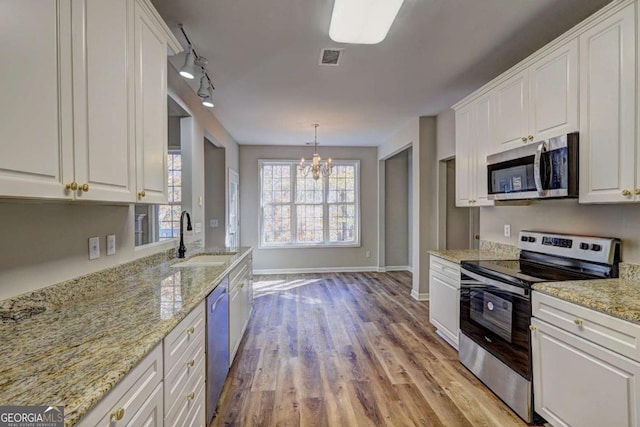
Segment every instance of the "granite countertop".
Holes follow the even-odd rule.
[[[233,266],[251,252],[251,248],[240,248],[230,261],[218,267],[174,268],[170,265],[182,260],[174,259],[146,269],[140,273],[117,280],[109,285],[70,299],[71,303],[55,308],[49,308],[17,321],[0,322],[0,338],[2,345],[2,361],[0,365],[0,402],[5,405],[65,405],[65,427],[75,425],[193,309],[216,287]],[[224,253],[224,251],[206,251],[206,253]]]
[[[486,241],[481,241],[480,245],[480,249],[452,250],[433,250],[428,252],[429,254],[457,263],[464,261],[487,260],[500,260],[517,259],[519,256],[519,251],[516,247],[509,245]]]
[[[634,278],[622,277],[623,278],[592,280],[541,283],[533,285],[533,290],[559,298],[621,319],[640,324],[640,281]]]

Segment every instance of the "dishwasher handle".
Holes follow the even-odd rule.
[[[218,304],[225,296],[226,292],[222,292],[220,295],[212,305],[211,304],[210,312],[214,312]]]

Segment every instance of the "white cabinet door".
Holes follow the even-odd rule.
[[[638,409],[640,405],[640,364],[583,339],[577,337],[542,321],[533,318],[532,323],[536,329],[532,334],[533,365],[535,410],[555,427],[565,426],[582,427],[623,426],[639,426]]]
[[[456,164],[456,206],[461,207],[471,206],[473,198],[471,191],[471,180],[473,173],[472,127],[473,121],[473,117],[472,104],[456,112],[455,116],[456,138],[455,152],[456,152],[455,160]]]
[[[528,72],[529,71],[525,70],[510,78],[498,86],[492,91],[493,117],[492,121],[493,125],[493,133],[494,139],[493,152],[499,152],[519,147],[524,143],[529,142],[527,138],[529,126],[529,95]]]
[[[0,117],[0,196],[50,198],[73,198],[72,192],[66,191],[64,184],[73,180],[71,81],[71,8],[69,0],[43,1],[5,0],[0,3],[0,14],[2,21],[0,28],[0,55],[3,59],[0,63],[0,102],[3,108]]]
[[[488,199],[487,163],[486,158],[490,150],[492,141],[491,136],[491,107],[490,98],[487,96],[474,102],[474,112],[473,143],[474,147],[472,180],[470,185],[474,193],[474,201],[473,206],[490,206],[495,205],[493,201]]]
[[[430,322],[435,325],[439,333],[444,334],[448,341],[453,344],[456,349],[458,344],[459,322],[459,304],[460,294],[459,287],[453,286],[452,280],[431,271],[429,282],[430,286],[429,293],[429,308]]]
[[[560,135],[578,131],[578,40],[575,39],[542,58],[529,68],[530,96],[530,134],[534,136],[533,142]]]
[[[135,71],[136,93],[136,133],[137,185],[138,201],[145,203],[167,203],[168,194],[167,177],[167,155],[168,151],[167,120],[167,42],[162,30],[151,17],[151,13],[144,2],[136,1],[135,6]]]
[[[580,37],[580,191],[579,202],[584,203],[627,202],[633,200],[636,156],[635,148],[636,100],[636,29],[635,2],[585,32]]]
[[[133,77],[133,2],[129,0],[86,0],[73,2],[74,132],[75,181],[81,186],[87,183],[89,191],[77,191],[76,199],[124,202],[135,202],[135,159]]]
[[[164,425],[163,420],[163,383],[160,383],[145,403],[138,411],[127,425],[127,427],[161,427]],[[111,425],[117,426],[117,423],[112,423]]]

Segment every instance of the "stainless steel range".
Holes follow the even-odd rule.
[[[459,360],[522,418],[529,423],[540,420],[533,408],[532,364],[530,330],[531,316],[531,288],[535,283],[553,281],[581,280],[618,277],[618,266],[620,258],[620,243],[619,239],[578,236],[522,231],[519,236],[520,258],[515,260],[467,261],[461,262],[461,282]]]

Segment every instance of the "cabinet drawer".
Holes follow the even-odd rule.
[[[107,427],[122,426],[129,424],[144,405],[148,398],[154,393],[154,389],[161,383],[163,372],[162,346],[158,345],[133,369],[111,391],[87,416],[80,421],[79,426],[103,426]],[[117,422],[111,423],[111,414],[121,409],[123,410],[123,418]]]
[[[640,326],[624,320],[544,294],[534,291],[532,295],[532,315],[568,332],[600,345],[610,350],[626,356],[636,361],[640,361]]]
[[[164,421],[166,426],[176,427],[181,426],[191,426],[189,418],[192,411],[201,406],[205,407],[205,380],[204,373],[205,367],[204,358],[201,359],[200,365],[196,365],[196,369],[201,371],[203,375],[195,375],[187,384],[181,395],[177,396],[177,400],[170,411],[167,414]]]
[[[206,388],[204,384],[202,384],[200,389],[197,393],[187,418],[188,422],[183,425],[190,427],[206,427],[206,412],[205,414],[206,406],[206,396],[205,392]]]
[[[230,290],[231,289],[236,286],[243,281],[250,272],[251,268],[251,264],[248,259],[247,259],[233,269],[229,275]]]
[[[205,334],[203,330],[195,337],[195,341],[191,343],[174,368],[165,378],[165,409],[166,413],[170,412],[177,401],[180,400],[180,396],[188,393],[185,389],[188,383],[195,377],[200,377],[204,382]]]
[[[444,276],[455,280],[459,282],[460,278],[460,265],[456,263],[431,255],[430,267],[431,271],[439,273]]]
[[[163,342],[164,348],[164,373],[166,378],[171,371],[177,364],[180,359],[185,353],[190,344],[195,341],[197,336],[205,329],[206,320],[205,311],[205,302],[203,301],[165,337]]]

